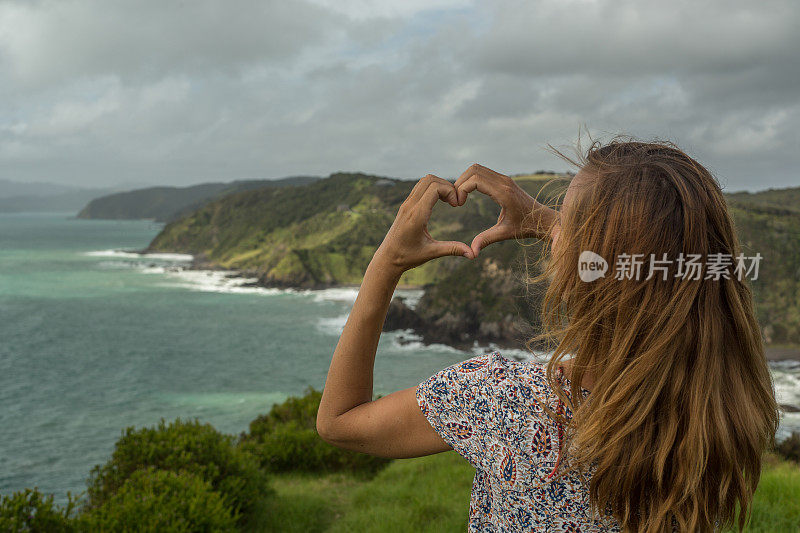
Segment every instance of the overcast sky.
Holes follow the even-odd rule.
[[[545,169],[564,171],[570,167],[543,149],[548,142],[560,148],[574,142],[582,125],[601,140],[615,133],[673,140],[710,169],[727,191],[800,185],[800,1],[579,0],[511,1],[414,0],[374,2],[363,0],[242,1],[218,0],[116,2],[108,0],[0,2],[0,178],[100,186],[129,182],[183,185],[208,181],[312,175],[351,170],[416,179],[428,173],[453,179],[475,161],[507,174]]]

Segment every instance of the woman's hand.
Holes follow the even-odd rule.
[[[411,269],[435,258],[446,256],[460,256],[473,257],[471,248],[465,243],[457,241],[438,241],[432,238],[426,227],[434,206],[440,198],[454,207],[459,206],[456,188],[452,183],[433,175],[429,174],[416,183],[409,195],[399,208],[396,218],[374,256],[386,261],[401,272]]]
[[[554,222],[558,219],[558,212],[538,202],[524,191],[514,180],[509,177],[477,164],[473,164],[456,180],[454,187],[457,191],[459,207],[465,203],[468,193],[476,190],[491,197],[501,208],[497,223],[493,226],[477,235],[471,243],[472,256],[476,257],[481,249],[492,243],[510,239],[525,238],[552,238],[552,232],[556,226]]]

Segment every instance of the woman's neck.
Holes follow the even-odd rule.
[[[582,378],[580,386],[584,389],[589,390],[591,393],[593,387],[594,381],[593,377],[589,372],[585,372]],[[560,362],[559,365],[563,370],[566,377],[572,382],[571,375],[571,367],[572,359],[568,359]]]

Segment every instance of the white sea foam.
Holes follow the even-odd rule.
[[[147,266],[149,267],[144,267],[140,269],[142,273],[151,274],[163,274],[167,272],[166,268],[162,266]]]
[[[393,350],[412,353],[419,353],[425,355],[433,351],[440,352],[463,354],[464,358],[468,358],[468,353],[448,345],[438,343],[428,344],[424,344],[421,336],[410,329],[403,329],[383,333],[382,335],[389,339]]]
[[[507,348],[500,348],[490,345],[487,351],[497,350],[508,359],[514,359],[519,361],[540,362],[545,362],[549,360],[551,356],[550,352],[535,351],[531,352],[525,349]],[[487,350],[484,348],[475,355],[486,353]]]
[[[114,261],[102,261],[97,264],[100,268],[133,268],[145,274],[156,274],[168,276],[172,281],[158,284],[165,287],[179,287],[199,291],[223,293],[243,293],[267,295],[284,294],[292,294],[311,297],[315,302],[332,302],[353,305],[359,292],[359,286],[335,287],[323,289],[273,288],[254,286],[257,278],[241,277],[237,270],[209,270],[188,268],[188,264],[194,257],[189,254],[165,253],[140,253],[117,249],[108,249],[84,252],[86,256],[118,259]],[[402,296],[409,307],[414,308],[424,292],[422,289],[396,289],[395,295]],[[320,324],[321,330],[330,332],[343,323],[341,316],[334,319],[324,319]]]
[[[181,262],[188,262],[192,260],[193,256],[189,254],[165,253],[140,253],[129,251],[114,249],[103,250],[84,252],[83,255],[97,257],[111,257],[133,259],[145,259]]]
[[[333,335],[337,336],[341,334],[348,318],[349,314],[344,314],[333,317],[329,317],[318,319],[315,325],[316,329],[321,332],[329,335]]]
[[[409,308],[414,309],[418,303],[420,299],[424,293],[424,289],[397,289],[395,292],[395,296],[400,296],[404,298],[404,302]]]
[[[101,268],[125,268],[134,269],[144,274],[165,276],[166,281],[157,285],[167,287],[178,287],[198,291],[224,293],[243,293],[269,295],[299,292],[294,289],[269,288],[250,285],[258,281],[255,277],[242,277],[236,270],[204,270],[188,268],[188,262],[192,260],[192,255],[184,254],[160,253],[141,254],[122,250],[111,249],[87,252],[83,255],[95,257],[106,257],[116,259],[109,261],[101,261],[96,264]]]
[[[318,302],[327,301],[342,302],[352,304],[354,303],[359,291],[359,287],[332,287],[332,288],[316,290],[308,290],[304,293],[312,296],[314,301]]]
[[[294,291],[289,289],[273,288],[247,285],[245,284],[257,282],[257,278],[237,277],[235,271],[219,270],[204,270],[182,269],[172,270],[168,269],[163,272],[158,272],[154,269],[153,273],[162,273],[174,281],[158,284],[162,286],[179,287],[197,291],[223,293],[253,294],[270,295],[289,293]]]
[[[777,361],[775,362],[770,362],[777,401],[781,404],[790,405],[796,408],[800,408],[800,362],[796,361]],[[800,413],[794,412],[782,412],[780,428],[778,434],[778,440],[789,436],[792,431],[800,431]]]
[[[423,344],[422,336],[410,329],[403,329],[385,333],[384,336],[391,336],[392,344],[395,349],[413,351],[427,350],[444,351],[463,354],[467,358],[487,354],[497,349],[505,358],[521,361],[528,361],[543,362],[549,359],[551,353],[535,351],[532,353],[523,349],[501,348],[493,343],[479,344],[476,340],[469,349],[465,350],[458,349],[449,345],[439,343]]]
[[[776,396],[780,402],[794,405],[800,408],[800,374],[774,369],[773,374]]]
[[[353,305],[359,293],[360,287],[354,286],[347,286],[345,287],[334,287],[323,289],[299,289],[295,290],[296,293],[312,297],[314,302],[339,302]],[[422,289],[397,289],[394,293],[395,296],[400,296],[404,298],[406,305],[413,309],[416,305],[424,292]]]

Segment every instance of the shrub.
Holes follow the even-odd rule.
[[[291,396],[282,403],[273,405],[268,414],[259,416],[249,424],[249,435],[242,433],[242,437],[261,438],[267,435],[276,427],[289,422],[297,422],[302,428],[315,429],[317,414],[321,400],[322,392],[309,386],[304,396],[300,397]]]
[[[785,459],[800,463],[800,432],[792,432],[791,435],[776,445],[776,452]]]
[[[389,463],[389,459],[377,457],[341,449],[331,445],[320,438],[316,430],[316,418],[322,392],[309,387],[303,397],[289,397],[284,403],[273,406],[269,413],[258,417],[250,423],[249,432],[240,434],[240,447],[258,457],[263,468],[275,472],[295,471],[314,472],[330,472],[344,470],[372,475]]]
[[[354,473],[375,474],[391,460],[383,458],[341,449],[331,445],[321,439],[315,429],[302,428],[299,423],[292,421],[278,426],[260,439],[243,441],[240,446],[260,459],[262,467],[273,472],[301,471],[306,472],[330,472],[346,470]]]
[[[219,492],[234,514],[239,513],[242,518],[246,517],[257,503],[270,491],[265,473],[260,469],[256,458],[235,446],[234,437],[221,434],[209,424],[201,424],[197,421],[185,422],[179,419],[167,425],[162,417],[158,427],[137,429],[128,427],[116,444],[110,460],[104,465],[95,465],[87,482],[89,498],[87,509],[98,508],[111,498],[136,471],[152,467],[173,472],[186,471],[196,475],[209,483],[214,490]]]
[[[118,491],[97,508],[83,515],[80,520],[82,528],[87,531],[152,531],[191,532],[198,531],[235,532],[237,516],[233,514],[219,493],[214,491],[210,483],[193,474],[186,472],[172,472],[149,467],[132,473]]]
[[[36,488],[32,489],[25,489],[0,498],[0,531],[18,532],[37,531],[60,533],[76,531],[74,517],[70,516],[75,508],[77,502],[68,491],[68,505],[63,509],[53,504],[53,494],[45,495]]]

